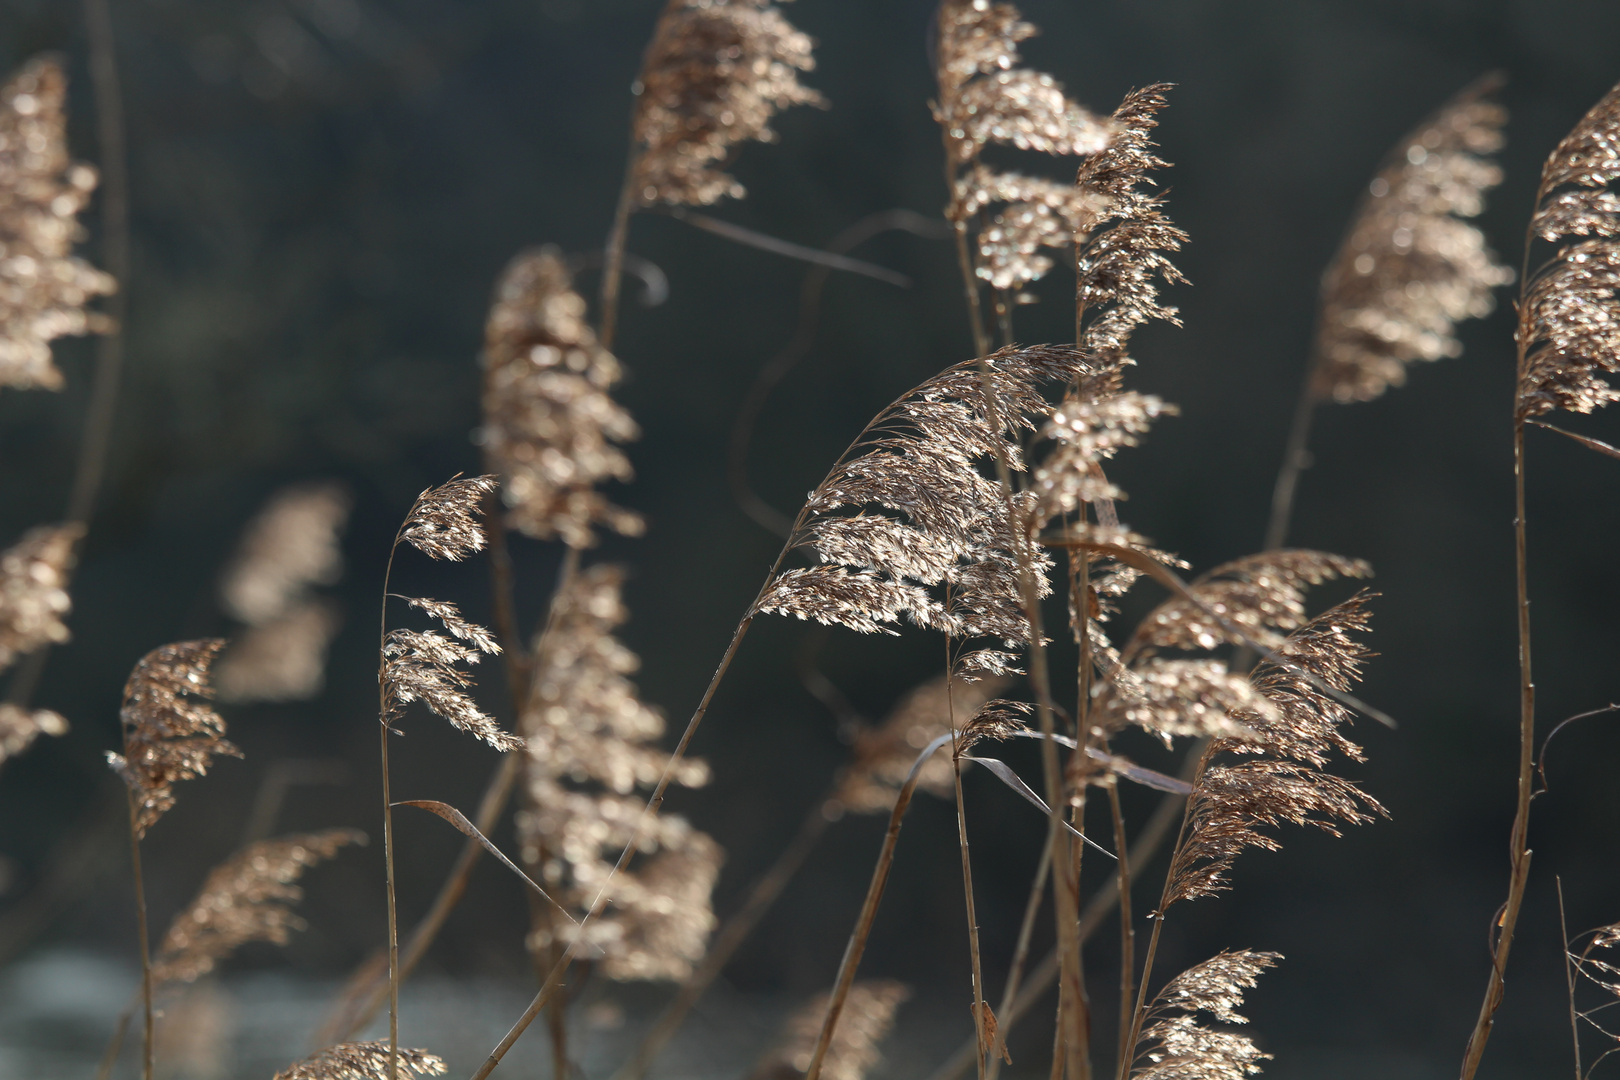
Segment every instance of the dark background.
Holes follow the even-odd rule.
[[[630,84],[657,11],[655,0],[124,0],[113,5],[128,118],[135,243],[126,379],[109,477],[74,586],[73,644],[54,653],[36,701],[66,713],[74,730],[7,767],[0,788],[0,848],[14,863],[8,903],[25,895],[59,844],[108,818],[103,752],[116,746],[118,691],[133,660],[162,641],[229,630],[212,591],[240,528],[272,490],[293,480],[339,477],[356,495],[339,598],[349,616],[317,702],[230,710],[231,736],[248,755],[191,784],[148,842],[148,890],[159,927],[238,840],[259,779],[278,757],[343,759],[352,783],[295,792],[280,828],[355,824],[376,832],[374,605],[389,537],[417,490],[477,465],[477,357],[491,281],[513,252],[546,241],[575,252],[601,247],[623,166]],[[1514,266],[1540,160],[1620,73],[1620,6],[1595,0],[1027,2],[1024,12],[1045,31],[1024,53],[1098,112],[1144,82],[1178,82],[1161,130],[1172,216],[1193,238],[1178,262],[1194,284],[1170,291],[1186,326],[1142,331],[1132,383],[1182,406],[1117,465],[1127,522],[1202,568],[1257,548],[1312,323],[1315,286],[1361,189],[1387,148],[1451,93],[1491,67],[1508,74],[1506,176],[1481,224]],[[1351,771],[1394,815],[1339,840],[1291,831],[1281,853],[1244,856],[1233,895],[1184,906],[1167,926],[1161,975],[1229,946],[1275,949],[1289,958],[1252,996],[1250,1014],[1276,1077],[1451,1074],[1485,987],[1487,928],[1505,893],[1516,740],[1510,469],[1511,321],[1505,296],[1495,317],[1463,326],[1464,358],[1418,368],[1407,387],[1371,404],[1322,411],[1292,540],[1372,560],[1381,596],[1365,696],[1400,718],[1396,732],[1360,725],[1372,761]],[[631,374],[619,395],[645,427],[621,501],[647,514],[648,535],[592,554],[630,563],[628,642],[643,656],[642,693],[684,721],[778,544],[737,510],[724,485],[725,438],[755,372],[793,333],[802,265],[644,214],[629,245],[670,275],[669,303],[626,307],[618,352]],[[897,206],[936,216],[944,199],[926,50],[930,3],[801,1],[786,13],[819,41],[811,83],[833,103],[781,116],[779,145],[745,147],[734,168],[750,192],[717,215],[813,247],[866,214]],[[877,408],[971,349],[949,246],[891,233],[858,253],[915,278],[911,289],[835,275],[813,352],[766,406],[750,469],[761,494],[788,512]],[[816,802],[845,752],[834,721],[794,673],[808,628],[767,618],[752,633],[693,748],[715,767],[711,787],[670,800],[730,852],[716,900],[722,916]],[[1572,930],[1620,919],[1618,731],[1601,719],[1559,737],[1534,824],[1535,875],[1485,1076],[1544,1075],[1568,1065],[1553,874],[1562,875]],[[1616,695],[1620,464],[1535,430],[1530,433],[1531,577],[1542,726]],[[970,1033],[960,877],[951,811],[928,798],[915,806],[864,970],[918,985],[910,1011],[942,1013]],[[726,975],[740,990],[810,993],[829,985],[880,839],[879,821],[838,824]],[[59,343],[66,391],[0,394],[0,543],[62,514],[84,411],[92,345]],[[237,961],[337,976],[383,940],[381,851],[378,844],[310,875],[309,929],[284,951],[250,949]],[[1005,790],[974,774],[968,792],[989,989],[997,995],[1044,825]],[[446,972],[522,974],[524,907],[508,879],[486,865],[430,961]],[[911,630],[897,640],[830,634],[816,662],[865,715],[876,717],[938,664],[939,639]],[[0,4],[0,67],[53,48],[69,59],[75,154],[97,159],[81,12],[63,0]],[[395,792],[472,806],[494,761],[489,751],[423,716],[396,749]],[[134,954],[125,858],[113,842],[103,869],[34,942]],[[459,840],[427,817],[400,821],[402,918],[423,909]],[[398,584],[487,615],[485,568],[409,557]],[[1067,339],[1062,270],[1018,319],[1023,341]],[[525,619],[542,611],[559,553],[528,542],[517,552]],[[1111,931],[1092,948],[1100,1031],[1109,1030]],[[1020,1069],[1041,1070],[1050,1029],[1031,1022],[1011,1044]],[[1569,421],[1612,441],[1620,415]],[[508,715],[493,672],[482,697]],[[910,1076],[936,1062],[896,1062]]]

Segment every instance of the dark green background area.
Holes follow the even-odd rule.
[[[74,723],[0,775],[0,850],[16,862],[15,900],[106,793],[121,682],[136,657],[169,639],[230,631],[213,592],[241,525],[280,484],[340,477],[357,498],[338,597],[348,615],[320,700],[229,711],[232,735],[248,755],[191,784],[149,841],[149,894],[159,926],[238,840],[259,778],[278,757],[344,759],[353,782],[295,793],[283,829],[355,824],[376,833],[374,606],[389,538],[417,490],[477,465],[477,358],[491,282],[511,254],[539,242],[581,253],[602,246],[624,162],[630,87],[659,5],[651,0],[119,0],[113,4],[128,116],[135,245],[125,384],[110,475],[75,585],[74,643],[54,653],[37,699]],[[1177,82],[1160,133],[1172,216],[1193,238],[1178,262],[1193,284],[1169,291],[1186,324],[1141,331],[1132,383],[1182,407],[1116,465],[1128,523],[1201,568],[1256,548],[1309,340],[1317,280],[1372,169],[1407,129],[1482,71],[1505,71],[1509,145],[1482,227],[1514,266],[1541,158],[1620,74],[1620,5],[1596,0],[1346,0],[1029,2],[1028,60],[1100,112],[1135,85]],[[1231,896],[1189,904],[1167,925],[1162,974],[1230,946],[1286,953],[1250,1001],[1271,1077],[1444,1076],[1455,1069],[1485,981],[1487,928],[1505,892],[1516,726],[1510,477],[1511,322],[1505,296],[1495,317],[1463,327],[1465,357],[1414,370],[1410,385],[1372,404],[1323,410],[1293,540],[1369,560],[1377,567],[1376,650],[1363,692],[1402,721],[1396,732],[1360,725],[1372,761],[1350,770],[1394,815],[1341,839],[1290,831],[1282,853],[1245,855]],[[668,273],[672,295],[661,308],[627,303],[618,351],[631,375],[619,394],[645,429],[622,501],[647,515],[648,535],[591,553],[634,568],[627,593],[644,697],[684,721],[778,543],[737,510],[724,483],[727,433],[755,373],[793,333],[803,266],[649,214],[634,221],[630,247]],[[819,41],[813,84],[833,105],[784,114],[779,145],[744,147],[734,167],[750,194],[715,214],[812,247],[871,212],[902,206],[936,217],[944,200],[938,137],[928,115],[927,0],[799,0],[786,13]],[[811,353],[766,405],[749,468],[763,497],[789,512],[875,410],[971,349],[953,257],[945,243],[890,233],[857,253],[913,277],[911,289],[835,275]],[[772,618],[758,624],[693,747],[715,768],[711,786],[670,800],[729,851],[716,902],[724,914],[816,802],[845,752],[834,719],[802,688],[794,666],[813,630]],[[1548,1075],[1568,1065],[1553,874],[1562,875],[1572,929],[1620,919],[1620,789],[1613,782],[1620,732],[1599,719],[1555,742],[1534,828],[1535,872],[1499,1029],[1482,1076]],[[1530,433],[1530,535],[1540,713],[1549,722],[1620,695],[1619,464],[1540,431]],[[968,1017],[967,953],[952,813],[927,799],[914,808],[864,971],[914,982],[918,1009]],[[878,821],[842,821],[726,975],[739,988],[809,993],[830,983],[879,841]],[[72,340],[57,347],[67,391],[0,394],[0,543],[63,513],[93,348]],[[967,781],[990,990],[998,990],[1044,827],[1036,814],[982,774]],[[310,875],[309,930],[282,954],[250,949],[240,961],[336,975],[383,940],[380,846]],[[866,716],[876,717],[938,665],[940,640],[911,629],[897,640],[827,634],[816,662]],[[509,880],[485,866],[431,960],[444,971],[523,973],[524,906]],[[79,5],[60,0],[0,4],[0,68],[53,48],[69,59],[75,154],[97,158]],[[396,753],[395,792],[472,808],[494,756],[431,717],[411,715]],[[133,916],[120,854],[90,890],[64,907],[41,941],[132,954]],[[404,918],[423,910],[459,839],[426,815],[400,820]],[[485,566],[440,566],[408,556],[398,586],[487,614]],[[1022,341],[1065,340],[1071,319],[1061,268],[1018,316]],[[553,546],[521,542],[518,557],[524,619],[541,613],[559,557]],[[1099,1031],[1110,1030],[1111,933],[1093,947]],[[1019,1068],[1039,1069],[1048,1033],[1034,1023],[1012,1042]],[[1614,441],[1620,415],[1570,420],[1570,426]],[[492,671],[482,697],[510,717]],[[1153,800],[1131,793],[1138,821]]]

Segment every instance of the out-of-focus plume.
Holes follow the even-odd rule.
[[[290,908],[302,899],[303,891],[295,882],[309,866],[334,856],[343,846],[366,842],[364,834],[352,829],[334,829],[318,833],[295,835],[252,843],[212,870],[192,903],[173,920],[152,962],[153,988],[169,983],[189,983],[213,970],[216,964],[247,942],[258,941],[286,944],[291,933],[305,925]]]
[[[1605,95],[1554,149],[1543,168],[1531,229],[1537,238],[1560,245],[1556,253],[1525,282],[1516,331],[1519,354],[1517,415],[1523,421],[1560,409],[1585,414],[1620,399],[1620,393],[1603,376],[1620,374],[1620,195],[1610,188],[1620,176],[1620,88],[1619,84]]]
[[[632,185],[639,205],[704,205],[745,194],[742,185],[719,167],[738,144],[750,141],[772,142],[777,138],[769,123],[776,112],[798,104],[825,104],[821,95],[798,82],[798,73],[813,69],[812,40],[789,24],[778,7],[766,0],[670,0],[660,19],[635,88],[637,100],[631,129],[639,150],[633,163]]]
[[[896,1011],[911,993],[904,984],[889,980],[856,981],[850,989],[819,1074],[827,1080],[862,1080],[882,1059],[878,1047],[891,1029]],[[826,1013],[828,995],[823,993],[788,1018],[781,1043],[755,1065],[747,1080],[796,1080],[803,1077],[810,1064]]]
[[[292,485],[276,493],[245,529],[237,551],[220,580],[221,601],[228,614],[248,625],[216,665],[215,680],[221,700],[236,702],[304,700],[316,696],[323,686],[326,651],[342,622],[332,603],[313,594],[314,586],[335,584],[343,570],[339,540],[352,503],[346,489],[336,482]]]
[[[509,524],[527,535],[542,539],[557,537],[577,549],[594,545],[596,525],[627,535],[639,535],[643,527],[639,515],[611,504],[595,488],[606,480],[628,481],[633,476],[629,460],[616,445],[636,438],[640,432],[631,417],[608,393],[622,375],[617,361],[598,341],[585,320],[586,302],[573,290],[569,270],[553,247],[520,253],[502,275],[486,326],[482,443],[491,467],[501,475]]]
[[[1501,81],[1493,76],[1465,90],[1398,144],[1386,165],[1370,183],[1346,235],[1323,280],[1314,370],[1308,391],[1315,400],[1368,401],[1405,382],[1407,364],[1461,355],[1456,323],[1488,315],[1494,307],[1493,289],[1512,281],[1514,274],[1491,252],[1481,231],[1467,221],[1484,210],[1484,193],[1501,182],[1501,171],[1490,156],[1502,147],[1506,110],[1488,98]]]
[[[35,710],[23,708],[11,703],[0,703],[0,764],[24,752],[39,735],[61,736],[68,731],[67,721],[59,714],[50,710]]]
[[[939,8],[937,70],[939,97],[933,111],[944,132],[952,184],[946,217],[962,227],[991,206],[998,207],[978,230],[975,275],[998,290],[1015,290],[1045,275],[1053,263],[1040,249],[1064,249],[1076,244],[1107,204],[1094,190],[991,168],[980,160],[985,147],[996,143],[1053,155],[1085,155],[1104,148],[1112,127],[1067,98],[1051,75],[1020,67],[1017,44],[1038,32],[1013,5],[985,0],[946,0]]]
[[[63,620],[72,607],[67,585],[74,562],[75,548],[84,531],[82,524],[35,527],[0,555],[0,670],[10,666],[18,657],[45,645],[65,643],[71,636]]]
[[[1261,1071],[1260,1063],[1272,1056],[1261,1052],[1251,1037],[1209,1028],[1198,1022],[1197,1015],[1202,1011],[1227,1024],[1245,1024],[1248,1020],[1235,1010],[1242,1004],[1245,991],[1257,985],[1258,976],[1282,959],[1281,954],[1248,950],[1226,951],[1181,973],[1167,983],[1151,1004],[1136,1050],[1134,1080],[1242,1080]]]
[[[108,318],[84,307],[96,297],[116,290],[115,279],[70,253],[85,232],[77,220],[98,180],[94,168],[69,160],[64,113],[66,78],[59,62],[44,57],[29,62],[0,89],[0,387],[60,389],[63,377],[52,361],[51,342],[58,337],[110,330]]]
[[[274,1080],[395,1080],[389,1075],[390,1053],[388,1041],[379,1040],[335,1045],[276,1074]],[[443,1075],[447,1070],[445,1062],[439,1057],[424,1050],[399,1047],[397,1051],[398,1077]]]
[[[241,756],[239,749],[224,739],[225,721],[207,703],[214,695],[209,676],[211,664],[225,643],[219,638],[166,644],[148,653],[135,666],[125,685],[121,717],[124,741],[124,754],[107,753],[108,762],[135,794],[133,830],[137,840],[174,805],[173,784],[205,775],[215,755]]]
[[[588,909],[613,870],[615,857],[635,837],[647,859],[632,871],[612,875],[608,908],[585,926],[581,955],[598,959],[605,974],[617,979],[684,979],[702,956],[715,922],[709,900],[723,854],[717,844],[676,815],[661,815],[642,825],[644,802],[635,792],[657,783],[669,756],[655,745],[665,726],[660,715],[640,701],[628,676],[639,662],[611,633],[628,618],[621,597],[622,571],[612,566],[595,566],[574,577],[554,601],[550,624],[533,651],[539,662],[521,722],[528,747],[526,774],[528,804],[517,820],[526,860],[540,867],[547,886],[562,903],[581,911]],[[707,781],[705,764],[685,758],[675,767],[674,782],[694,787]],[[569,923],[536,930],[537,947],[574,930]]]
[[[233,1071],[232,1044],[238,1032],[240,1011],[235,998],[216,981],[208,980],[189,988],[165,1004],[156,1021],[154,1036],[154,1060],[162,1063],[163,1075],[182,1077],[186,1080],[228,1080]]]

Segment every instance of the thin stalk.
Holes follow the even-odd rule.
[[[129,1003],[120,1014],[115,1025],[114,1031],[99,1063],[96,1074],[96,1080],[108,1080],[115,1065],[135,1009],[140,1005],[143,996],[141,988],[137,988]]]
[[[1515,516],[1514,520],[1519,646],[1520,688],[1520,750],[1517,807],[1510,837],[1511,868],[1509,890],[1493,952],[1491,974],[1479,1014],[1469,1040],[1461,1072],[1461,1080],[1473,1080],[1494,1024],[1494,1016],[1505,994],[1505,970],[1529,874],[1531,854],[1527,846],[1529,816],[1533,783],[1534,691],[1531,669],[1531,638],[1527,578],[1524,460],[1524,420],[1516,416],[1514,428]]]
[[[1130,858],[1118,859],[1117,871],[1121,941],[1119,1031],[1118,1060],[1123,1060],[1131,1048],[1126,1045],[1130,1034],[1131,1006],[1134,994],[1135,934],[1130,901]],[[1116,781],[1108,786],[1109,802],[1114,828],[1115,852],[1127,851],[1125,824]]]
[[[633,212],[636,195],[634,188],[636,167],[640,154],[639,147],[632,138],[624,175],[608,240],[600,291],[598,338],[603,348],[611,351],[616,335],[616,325],[621,289],[622,271],[630,217]]]
[[[998,1020],[996,1036],[989,1049],[986,1080],[997,1080],[1003,1060],[1009,1024],[1007,1020],[1014,1012],[1034,926],[1045,891],[1047,879],[1051,866],[1051,844],[1043,846],[1036,873],[1028,897],[1005,987],[997,1012]]]
[[[1576,989],[1575,973],[1569,951],[1570,939],[1568,933],[1561,877],[1555,877],[1558,903],[1562,945],[1562,950],[1568,994],[1569,1016],[1571,1028],[1574,1062],[1574,1080],[1583,1080],[1579,1037],[1578,1016],[1575,997]]]
[[[150,958],[148,922],[140,853],[140,843],[136,827],[138,808],[133,790],[128,793],[130,816],[130,846],[137,919],[137,933],[142,972],[141,994],[143,1013],[143,1059],[142,1072],[143,1080],[151,1080],[154,1066],[154,1017],[152,999],[152,971]]]
[[[985,1062],[986,1044],[981,955],[972,878],[970,847],[965,822],[965,804],[961,781],[961,734],[954,712],[954,681],[952,677],[951,638],[946,636],[946,687],[947,709],[951,730],[952,765],[960,855],[962,866],[971,966],[974,1029],[978,1047],[977,1058],[979,1080],[985,1080]]]
[[[920,753],[899,792],[890,817],[884,840],[862,908],[846,947],[816,1045],[803,1080],[818,1080],[825,1057],[866,946],[892,865],[895,848],[905,813],[912,799],[923,764],[953,736],[941,736],[932,742]]]
[[[379,620],[379,667],[378,671],[381,785],[383,806],[386,892],[388,932],[389,1012],[389,1054],[386,1080],[397,1080],[398,1054],[398,1001],[400,980],[392,816],[390,786],[388,737],[390,732],[385,681],[387,605],[392,567],[404,528],[402,524],[391,547],[384,578]]]
[[[1262,550],[1273,550],[1283,546],[1289,533],[1294,502],[1301,474],[1309,465],[1309,438],[1320,399],[1314,389],[1320,362],[1312,360],[1297,402],[1281,465],[1275,483],[1270,512]]]
[[[715,937],[704,957],[642,1039],[631,1058],[613,1074],[612,1080],[641,1080],[657,1054],[679,1028],[683,1020],[802,865],[830,824],[830,820],[823,811],[826,799],[822,798],[811,807],[794,839],[765,873],[755,881],[742,907],[730,917]]]
[[[965,292],[969,307],[970,325],[976,352],[979,357],[987,356],[992,350],[990,338],[984,323],[978,286],[974,276],[968,246],[967,227],[965,222],[954,222],[955,238],[959,268],[963,276]]]
[[[1002,345],[1007,346],[1013,343],[1013,334],[1012,311],[1007,290],[996,289],[994,295],[994,307],[998,330]]]

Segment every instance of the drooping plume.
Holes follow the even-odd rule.
[[[83,525],[73,525],[35,527],[0,555],[0,671],[8,667],[20,657],[45,645],[66,643],[70,635],[63,620],[72,607],[67,587],[74,560],[76,543],[83,534]]]
[[[1053,261],[1041,249],[1067,249],[1083,235],[1107,204],[1097,191],[992,168],[980,159],[987,145],[1000,144],[1057,156],[1085,155],[1102,150],[1113,128],[1069,99],[1052,76],[1019,66],[1018,43],[1038,33],[1013,5],[985,0],[945,0],[938,12],[937,100],[934,117],[942,125],[952,181],[946,218],[964,226],[982,212],[995,208],[977,231],[976,276],[998,290],[1016,290],[1045,275]]]
[[[766,0],[670,0],[660,19],[636,86],[637,100],[631,129],[639,151],[632,166],[635,195],[640,205],[708,205],[726,197],[742,198],[745,189],[721,168],[735,147],[747,141],[773,142],[777,136],[769,124],[776,112],[794,105],[825,103],[820,94],[798,82],[798,73],[813,69],[812,40],[789,24],[778,7]]]
[[[1612,187],[1620,175],[1620,88],[1619,84],[1605,95],[1555,148],[1543,168],[1531,227],[1537,238],[1559,245],[1555,255],[1525,282],[1516,331],[1519,359],[1516,412],[1520,420],[1542,416],[1558,408],[1585,414],[1620,399],[1620,393],[1604,377],[1620,372],[1620,199]]]
[[[878,1047],[891,1028],[897,1009],[911,995],[908,986],[891,980],[866,980],[852,984],[821,1066],[820,1075],[828,1080],[862,1080],[882,1059]],[[790,1017],[784,1027],[782,1042],[754,1066],[747,1080],[796,1080],[804,1075],[811,1062],[826,1012],[828,997],[825,993],[812,1000]]]
[[[277,1073],[274,1080],[394,1080],[389,1076],[390,1050],[387,1040],[339,1044],[326,1049]],[[424,1050],[401,1047],[397,1050],[398,1076],[440,1076],[447,1071],[443,1059]]]
[[[67,149],[64,107],[67,80],[58,61],[38,58],[24,66],[0,91],[0,387],[59,389],[64,381],[52,361],[51,341],[63,336],[107,331],[111,325],[104,315],[86,309],[87,302],[116,290],[115,279],[70,253],[85,232],[77,220],[97,182],[95,169],[71,160]]]
[[[519,254],[502,274],[486,328],[482,442],[491,467],[501,475],[509,523],[524,534],[541,539],[558,537],[574,548],[593,546],[598,525],[625,535],[639,535],[643,527],[640,517],[607,501],[595,488],[606,480],[628,481],[633,476],[629,460],[617,445],[636,438],[640,431],[630,416],[608,393],[621,376],[617,360],[600,345],[585,319],[586,303],[573,289],[568,269],[554,248]]]
[[[1226,1024],[1245,1024],[1248,1020],[1235,1010],[1242,1004],[1245,991],[1257,985],[1258,976],[1283,958],[1277,953],[1240,950],[1226,951],[1181,973],[1167,983],[1151,1004],[1136,1049],[1134,1080],[1242,1080],[1261,1071],[1261,1062],[1272,1056],[1262,1053],[1250,1037],[1207,1027],[1200,1023],[1196,1014],[1205,1013]]]
[[[195,981],[242,945],[256,940],[285,945],[291,933],[305,926],[290,908],[304,896],[296,881],[309,866],[332,857],[345,845],[365,842],[365,835],[353,829],[335,829],[313,834],[303,834],[252,843],[211,871],[193,902],[173,920],[152,962],[153,988],[169,983]]]
[[[1315,400],[1368,401],[1405,382],[1407,364],[1461,355],[1455,324],[1467,318],[1483,318],[1494,309],[1493,289],[1512,281],[1514,274],[1494,256],[1481,230],[1467,221],[1483,211],[1485,193],[1501,181],[1502,173],[1491,156],[1502,147],[1506,111],[1488,97],[1498,82],[1493,77],[1465,90],[1395,146],[1386,165],[1371,182],[1323,281],[1310,396]]]
[[[224,739],[225,721],[207,703],[215,694],[209,678],[209,668],[225,642],[220,639],[205,639],[164,645],[150,652],[136,664],[125,685],[121,714],[124,742],[124,754],[107,753],[107,760],[135,795],[134,835],[139,840],[174,804],[173,784],[205,775],[216,755],[241,756],[239,749]]]
[[[450,636],[436,632],[401,629],[389,630],[384,640],[382,678],[385,723],[392,726],[410,703],[420,701],[429,711],[502,752],[521,748],[524,740],[501,729],[494,718],[480,710],[469,692],[474,680],[460,665],[476,665],[484,654],[498,654],[501,650],[487,629],[464,618],[454,604],[425,598],[402,597],[407,604],[438,620]]]
[[[351,505],[347,490],[336,482],[292,485],[276,493],[249,524],[220,582],[221,601],[228,614],[246,624],[247,630],[235,639],[214,670],[221,700],[237,702],[303,700],[316,696],[323,686],[326,650],[342,621],[334,605],[314,592],[314,586],[335,584],[343,569],[339,540]]]
[[[630,871],[612,875],[608,908],[585,926],[581,955],[598,960],[607,976],[618,979],[683,979],[702,956],[715,923],[709,899],[723,856],[717,844],[677,815],[659,815],[643,825],[644,799],[636,792],[656,785],[669,756],[656,745],[665,728],[662,716],[641,702],[628,676],[638,665],[637,657],[612,635],[628,616],[621,599],[622,571],[614,566],[593,566],[573,578],[554,602],[550,624],[533,651],[539,662],[521,719],[528,747],[526,762],[528,806],[518,817],[526,861],[540,866],[548,891],[568,908],[588,911],[639,824],[638,843],[646,858]],[[674,781],[690,787],[707,782],[705,764],[685,758],[675,766]],[[537,931],[542,946],[574,927],[555,924]]]

